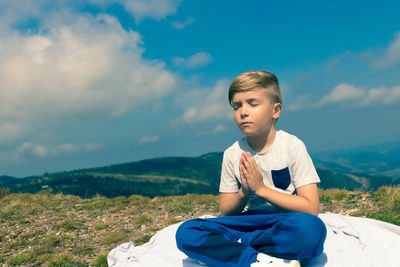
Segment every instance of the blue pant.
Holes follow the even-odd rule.
[[[326,228],[323,222],[316,216],[304,213],[285,213],[262,211],[249,211],[241,215],[233,216],[226,216],[206,219],[196,218],[185,222],[177,229],[176,238],[178,248],[190,257],[213,266],[250,266],[251,263],[256,262],[257,254],[261,252],[275,257],[287,259],[307,259],[317,256],[323,252],[323,244],[326,237]]]

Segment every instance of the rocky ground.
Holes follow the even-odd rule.
[[[169,225],[205,214],[218,215],[218,197],[210,195],[194,195],[148,198],[134,195],[130,197],[120,197],[109,199],[100,196],[90,199],[82,199],[76,196],[56,194],[43,191],[37,194],[0,194],[0,264],[6,266],[18,265],[29,266],[35,265],[52,266],[107,266],[106,259],[108,252],[119,244],[133,240],[138,245],[145,243],[159,230]],[[352,192],[334,189],[320,191],[321,213],[333,213],[374,218],[400,225],[400,187],[383,187],[375,192]]]

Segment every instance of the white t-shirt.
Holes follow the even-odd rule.
[[[250,152],[254,158],[257,164],[262,170],[264,184],[269,187],[277,191],[289,194],[295,194],[296,188],[309,184],[321,182],[303,142],[295,136],[279,130],[272,145],[266,152],[258,153],[250,147],[245,137],[235,142],[232,146],[225,150],[222,164],[220,188],[220,193],[235,193],[239,191],[241,187],[241,182],[239,170],[239,163],[243,152]],[[244,211],[258,209],[280,211],[281,209],[273,205],[264,199],[255,195],[251,195]]]

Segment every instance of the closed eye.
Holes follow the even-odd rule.
[[[240,108],[241,106],[241,104],[239,103],[233,103],[232,106],[234,110],[236,110]]]
[[[260,102],[254,99],[250,99],[248,102],[249,105],[253,107],[257,106],[261,103]]]

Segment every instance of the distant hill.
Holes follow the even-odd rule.
[[[20,179],[8,176],[0,176],[0,187],[8,188],[12,192],[22,192],[35,193],[42,190],[48,190],[54,193],[71,194],[86,198],[92,197],[98,194],[106,197],[127,196],[134,194],[152,197],[156,196],[183,195],[188,193],[207,194],[218,194],[222,156],[223,152],[216,152],[194,157],[173,157],[157,158],[126,163],[94,168],[55,173],[29,177]],[[400,180],[395,177],[378,176],[378,171],[373,175],[360,173],[360,169],[340,167],[336,167],[331,169],[327,168],[328,162],[321,168],[317,168],[321,181],[319,187],[323,189],[336,188],[354,191],[366,191],[375,190],[384,185],[399,185]],[[339,158],[347,156],[349,162],[354,161],[353,157],[348,156],[349,154],[336,152],[331,154],[323,155],[326,159],[335,155]],[[332,166],[336,166],[335,158],[332,158]],[[323,161],[317,160],[317,167]]]
[[[3,175],[5,176],[0,176],[0,187],[4,184],[12,183],[18,181],[18,178],[13,177],[9,176],[7,176]]]
[[[218,188],[222,157],[222,153],[211,153],[196,157],[176,157],[158,158],[103,167],[48,174],[23,178],[15,180],[11,180],[7,183],[4,183],[0,186],[10,189],[11,192],[22,192],[35,193],[42,190],[48,190],[55,193],[73,194],[86,198],[92,197],[98,194],[108,197],[125,196],[135,194],[152,197],[156,196],[183,195],[188,193],[209,194],[218,194]]]
[[[355,149],[326,152],[313,154],[313,158],[317,167],[343,173],[364,174],[372,176],[385,176],[394,178],[396,180],[400,180],[400,142],[389,142],[368,146],[360,147]]]

